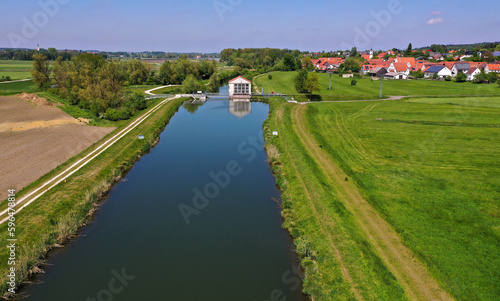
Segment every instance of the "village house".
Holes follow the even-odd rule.
[[[450,69],[449,69],[445,66],[439,66],[435,65],[427,68],[424,72],[424,78],[433,78],[435,74],[439,78],[444,78],[448,76],[451,76],[452,73]]]
[[[399,63],[393,62],[387,69],[388,73],[396,73],[400,75],[404,75],[406,77],[409,75],[410,69],[409,63]],[[400,79],[404,79],[402,78],[397,78]]]
[[[452,73],[452,77],[456,77],[456,75],[460,72],[466,74],[471,68],[470,64],[467,62],[462,62],[460,63],[455,63],[452,69],[451,68]]]
[[[473,81],[477,75],[481,73],[481,69],[474,67],[467,72],[467,81]]]
[[[485,68],[484,69],[486,73],[493,72],[500,73],[500,64],[487,64]]]

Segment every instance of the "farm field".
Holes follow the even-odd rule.
[[[34,103],[18,97],[0,97],[0,138],[3,142],[0,146],[0,176],[2,180],[0,184],[0,191],[7,191],[7,189],[14,189],[18,191],[72,157],[78,154],[111,132],[114,128],[93,127],[77,120],[62,111],[50,102],[42,102]]]
[[[317,300],[331,300],[330,291],[342,292],[340,300],[360,296],[376,300],[435,299],[442,293],[437,290],[422,292],[400,273],[406,266],[398,267],[384,249],[377,247],[377,231],[366,227],[362,206],[354,207],[350,200],[357,190],[375,212],[391,226],[405,247],[420,260],[442,289],[458,300],[494,300],[500,293],[498,268],[500,264],[500,204],[499,200],[500,174],[499,162],[500,130],[498,99],[485,97],[474,101],[461,98],[414,99],[398,101],[340,103],[317,103],[304,106],[274,102],[270,120],[266,125],[268,153],[283,193],[283,202],[285,225],[292,233],[306,270],[305,289]],[[339,180],[335,178],[335,169],[330,166],[339,166],[346,175]],[[270,131],[279,130],[279,136],[271,136]],[[448,299],[446,293],[439,298]]]
[[[32,68],[32,61],[5,60],[0,60],[0,78],[10,76],[11,80],[17,80],[31,78],[31,74],[30,72]]]
[[[383,94],[384,96],[451,95],[457,96],[462,95],[500,94],[500,87],[496,84],[484,84],[480,85],[467,82],[463,83],[422,80],[384,80],[383,87]],[[342,96],[355,96],[359,99],[363,99],[370,98],[374,99],[378,98],[380,85],[380,81],[366,78],[356,79],[358,84],[352,87],[350,78],[342,78],[335,74],[332,75],[332,90],[328,90],[329,80],[329,74],[319,72],[321,91],[317,94],[326,95],[335,95],[332,97],[325,97],[325,100],[334,100],[335,96],[342,100]],[[255,79],[255,83],[258,87],[259,91],[263,88],[265,93],[272,92],[278,92],[284,94],[297,94],[294,85],[294,78],[298,72],[272,72],[273,79],[269,80],[267,75],[260,76]]]

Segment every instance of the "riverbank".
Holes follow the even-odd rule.
[[[15,231],[17,242],[15,265],[15,284],[16,288],[20,286],[26,278],[32,274],[40,271],[39,267],[47,253],[50,249],[63,243],[69,238],[77,233],[78,229],[87,223],[91,218],[96,209],[95,204],[101,199],[114,183],[120,179],[133,165],[143,155],[148,152],[157,141],[159,136],[171,118],[186,99],[174,99],[167,103],[94,160],[74,174],[66,181],[53,188],[35,202],[16,215],[16,226]],[[10,266],[5,259],[0,264],[1,283],[0,293],[5,296],[8,288],[7,279]],[[86,155],[99,146],[98,143],[47,175],[43,177],[39,181],[49,177],[56,171]],[[9,258],[6,240],[2,240],[0,258]],[[0,226],[0,233],[8,234],[8,226],[6,222]],[[123,129],[125,125],[114,131],[111,135]],[[138,135],[144,135],[144,139],[138,139]]]

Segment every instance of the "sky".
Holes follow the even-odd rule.
[[[318,51],[345,50],[355,46],[359,49],[385,50],[394,48],[405,49],[411,42],[414,48],[438,44],[453,44],[500,41],[500,1],[426,0],[368,0],[348,1],[328,0],[306,1],[286,0],[145,0],[141,1],[121,0],[0,0],[0,47],[36,48],[38,44],[43,48],[114,51],[215,52],[219,52],[225,48],[267,47],[297,49],[304,51]]]

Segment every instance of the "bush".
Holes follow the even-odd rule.
[[[268,77],[269,80],[272,80],[272,74],[269,74]]]
[[[129,119],[131,116],[132,115],[129,109],[122,109],[120,110],[112,108],[108,108],[110,109],[107,109],[105,115],[104,113],[104,118],[108,120],[114,121],[123,120]]]
[[[452,79],[452,77],[450,76],[446,76],[445,79],[445,81],[451,81]]]
[[[357,84],[357,80],[356,79],[352,79],[351,81],[351,85],[353,85],[353,86]]]
[[[467,78],[467,77],[464,73],[460,72],[459,72],[456,77],[455,80],[455,82],[465,82]]]

